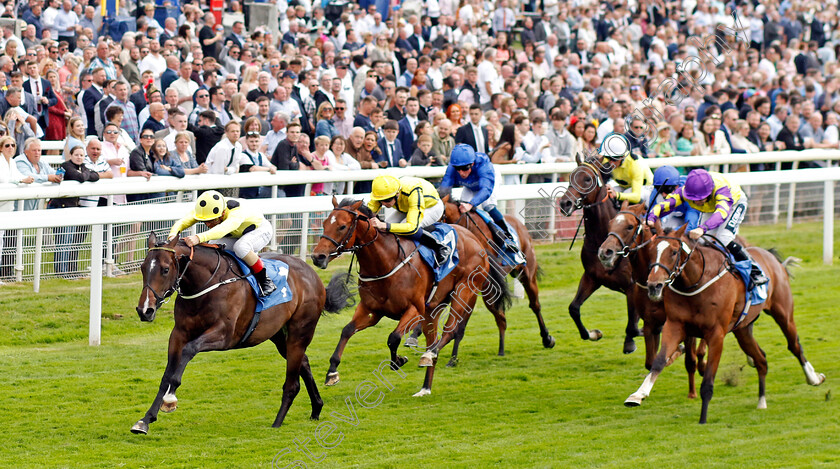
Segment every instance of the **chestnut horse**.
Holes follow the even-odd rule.
[[[504,216],[508,222],[518,234],[521,252],[527,262],[523,265],[511,266],[501,265],[493,259],[498,256],[500,249],[493,240],[492,232],[484,219],[473,211],[460,213],[460,201],[450,199],[450,195],[446,195],[441,199],[445,204],[444,218],[447,223],[460,225],[470,230],[482,244],[487,253],[493,257],[490,261],[492,269],[502,273],[502,282],[507,273],[519,280],[524,288],[529,300],[529,306],[537,319],[544,348],[554,348],[555,341],[548,331],[541,313],[541,305],[539,299],[539,293],[538,280],[542,273],[537,261],[532,239],[527,229],[515,216]],[[506,327],[505,310],[511,305],[503,303],[491,303],[485,296],[484,301],[487,308],[492,312],[496,318],[500,336],[499,343],[499,355],[504,356],[504,338]],[[496,313],[493,309],[500,309]]]
[[[597,329],[589,330],[583,325],[580,314],[580,307],[592,294],[602,286],[627,295],[627,321],[623,351],[627,354],[636,351],[634,337],[640,335],[637,324],[639,316],[635,309],[637,302],[633,296],[635,292],[629,263],[622,259],[610,269],[605,268],[598,258],[597,251],[608,236],[608,225],[618,211],[609,198],[606,183],[606,175],[599,170],[600,162],[595,158],[582,163],[579,153],[576,158],[578,165],[570,174],[568,188],[558,201],[559,209],[563,215],[569,216],[577,209],[583,209],[583,223],[585,231],[581,256],[584,272],[580,280],[576,295],[569,307],[569,313],[576,325],[582,339],[596,341],[602,338],[602,332]]]
[[[272,426],[280,427],[300,388],[299,377],[302,377],[312,405],[311,419],[318,420],[323,405],[305,353],[323,311],[335,313],[350,305],[350,293],[339,284],[327,290],[314,270],[299,258],[283,255],[266,255],[265,258],[279,259],[289,265],[288,285],[292,292],[292,300],[255,313],[256,297],[235,261],[215,247],[200,245],[190,248],[176,238],[166,243],[159,243],[153,232],[148,239],[149,250],[141,267],[144,282],[137,309],[141,321],[152,322],[164,301],[175,292],[180,293],[174,304],[174,327],[169,337],[168,362],[156,396],[149,410],[131,429],[132,433],[146,434],[150,423],[156,421],[159,410],[172,413],[177,407],[176,393],[188,362],[199,352],[228,350],[255,346],[267,340],[271,340],[287,362],[282,404]]]
[[[339,382],[338,368],[346,344],[353,334],[376,324],[384,316],[398,321],[397,327],[389,336],[387,341],[391,354],[391,367],[396,370],[407,362],[407,358],[396,354],[404,334],[420,322],[427,344],[427,350],[421,358],[419,365],[427,367],[423,388],[414,396],[423,396],[430,393],[438,351],[454,338],[458,342],[463,336],[463,331],[475,305],[478,292],[500,294],[488,275],[489,265],[479,241],[466,228],[454,226],[458,236],[459,263],[435,288],[433,271],[417,254],[417,248],[412,240],[392,234],[380,233],[369,221],[376,216],[361,200],[344,199],[339,205],[333,196],[334,209],[324,220],[322,237],[311,255],[314,264],[323,269],[333,259],[346,252],[355,253],[359,260],[360,301],[351,320],[342,331],[340,340],[331,358],[326,384],[333,385]],[[441,338],[437,339],[437,324],[443,310],[451,303],[451,309]]]
[[[766,408],[765,387],[767,364],[765,353],[758,345],[752,333],[752,325],[763,310],[772,316],[784,334],[790,351],[797,357],[804,371],[807,383],[815,386],[824,382],[825,376],[817,373],[804,356],[793,317],[794,306],[787,267],[796,258],[789,258],[782,262],[774,253],[755,247],[748,248],[750,255],[761,267],[769,279],[767,286],[767,298],[763,303],[751,306],[743,315],[745,304],[745,286],[741,277],[728,269],[728,259],[720,249],[704,246],[686,236],[685,225],[671,235],[659,235],[640,252],[649,265],[647,281],[649,297],[655,301],[664,301],[666,319],[662,335],[662,346],[654,361],[652,369],[639,389],[624,402],[628,406],[638,406],[649,394],[658,376],[666,365],[666,357],[675,351],[678,344],[688,337],[701,337],[708,345],[708,364],[701,385],[702,405],[700,423],[706,423],[709,403],[712,397],[714,381],[721,356],[725,334],[734,333],[740,347],[754,362],[759,378],[759,409]],[[657,221],[656,232],[661,234],[661,226]]]
[[[654,303],[648,298],[646,280],[648,272],[648,264],[642,261],[638,251],[646,247],[654,239],[650,230],[646,230],[642,219],[645,215],[645,208],[643,204],[630,205],[625,200],[616,216],[610,223],[608,236],[599,249],[598,254],[601,263],[608,269],[612,269],[620,259],[626,257],[630,262],[634,284],[631,288],[635,290],[633,297],[638,303],[636,309],[644,322],[642,330],[645,341],[645,368],[651,370],[654,358],[659,348],[661,330],[666,320],[664,308],[661,303]],[[691,400],[696,397],[695,378],[694,374],[697,369],[698,358],[702,364],[705,351],[697,352],[694,338],[687,338],[685,342],[685,365],[688,376],[688,396]],[[702,343],[701,350],[705,350],[705,343]],[[701,374],[705,371],[701,368]]]

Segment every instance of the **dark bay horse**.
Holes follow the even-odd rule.
[[[505,219],[516,231],[519,237],[520,249],[527,262],[525,265],[511,266],[501,265],[491,257],[491,269],[502,272],[502,280],[508,273],[522,283],[529,300],[529,306],[537,319],[544,348],[554,348],[555,341],[548,331],[541,313],[538,280],[541,274],[541,270],[537,261],[532,239],[526,227],[515,217],[506,215]],[[464,213],[460,213],[460,203],[451,199],[449,194],[440,199],[445,203],[445,211],[444,218],[447,223],[460,225],[470,230],[482,244],[485,251],[493,257],[497,257],[501,248],[494,242],[491,230],[483,218],[473,211]],[[504,355],[504,338],[506,327],[506,320],[505,311],[511,305],[497,302],[491,303],[488,297],[483,297],[486,307],[494,314],[499,330],[499,356]]]
[[[305,353],[323,311],[335,313],[350,305],[350,293],[339,283],[327,290],[314,270],[299,258],[285,255],[268,255],[263,257],[281,260],[289,265],[288,284],[292,291],[293,300],[262,311],[255,328],[251,330],[255,312],[256,300],[250,286],[234,261],[215,247],[200,245],[190,248],[176,238],[167,243],[158,243],[153,232],[148,239],[149,250],[141,268],[144,282],[137,309],[141,321],[153,322],[157,311],[167,298],[177,291],[179,295],[174,304],[174,327],[170,335],[167,365],[156,396],[146,415],[131,428],[131,432],[146,434],[150,423],[156,421],[159,410],[172,413],[177,407],[176,393],[186,366],[197,353],[251,347],[270,339],[287,362],[282,402],[273,426],[280,427],[300,388],[299,378],[302,377],[312,405],[311,419],[318,419],[323,405]]]
[[[647,285],[648,265],[639,252],[652,242],[653,236],[642,220],[645,216],[645,207],[642,203],[630,206],[625,200],[615,218],[608,225],[609,235],[598,250],[598,255],[601,262],[607,269],[612,269],[620,259],[626,257],[631,265],[634,293],[633,297],[637,304],[635,309],[643,321],[642,331],[645,341],[645,368],[651,370],[654,358],[659,348],[661,331],[666,319],[663,303],[652,302],[647,295]],[[697,369],[698,358],[702,364],[705,351],[698,352],[695,345],[696,340],[692,337],[685,340],[685,365],[688,376],[688,397],[692,399],[696,397],[695,378],[694,374]],[[705,342],[700,349],[705,350]]]
[[[793,317],[794,306],[787,268],[795,259],[790,257],[783,262],[773,253],[756,247],[748,248],[750,255],[762,268],[769,281],[767,285],[767,299],[761,304],[750,306],[744,316],[745,286],[740,277],[728,270],[726,256],[718,249],[702,245],[686,236],[684,226],[671,235],[659,235],[640,252],[649,264],[647,281],[649,296],[653,301],[664,301],[666,319],[662,334],[662,346],[654,361],[652,370],[640,388],[625,401],[626,406],[638,406],[649,394],[658,376],[666,365],[667,358],[686,337],[699,337],[705,340],[709,347],[707,368],[701,384],[702,405],[700,423],[706,423],[709,403],[712,397],[714,381],[721,356],[725,334],[734,333],[740,347],[754,361],[759,377],[759,409],[766,408],[765,385],[767,362],[765,354],[754,339],[752,326],[762,310],[772,316],[784,334],[790,351],[800,362],[808,384],[816,386],[824,382],[825,376],[817,373],[804,356]],[[661,226],[657,221],[656,232],[661,234]]]
[[[615,217],[617,210],[608,196],[605,173],[600,169],[600,163],[596,158],[582,163],[579,153],[576,158],[578,165],[569,176],[569,186],[557,202],[562,215],[569,216],[577,209],[583,209],[583,223],[585,232],[581,254],[584,273],[580,280],[576,295],[569,307],[569,313],[576,325],[582,339],[596,341],[602,339],[602,332],[597,329],[589,330],[583,325],[580,314],[580,307],[594,292],[602,286],[627,295],[627,325],[625,330],[624,353],[631,353],[635,351],[634,337],[640,335],[638,328],[638,313],[635,309],[637,301],[632,297],[635,293],[629,262],[622,260],[609,270],[599,261],[597,252],[601,245],[607,239],[609,222]]]
[[[490,278],[487,256],[482,254],[481,244],[465,227],[453,226],[458,235],[457,249],[461,262],[434,288],[434,277],[431,269],[420,257],[413,241],[375,229],[370,221],[376,215],[360,200],[345,199],[340,204],[333,198],[334,209],[324,220],[323,233],[311,256],[314,264],[325,269],[330,261],[345,252],[354,252],[359,261],[360,301],[351,320],[343,330],[338,344],[331,358],[326,384],[333,385],[339,382],[338,368],[345,347],[352,334],[377,324],[383,316],[398,321],[396,329],[389,335],[387,343],[391,353],[391,367],[397,369],[407,363],[407,358],[396,354],[403,336],[420,323],[427,342],[427,350],[421,358],[419,365],[428,367],[422,389],[415,396],[430,395],[437,354],[450,340],[460,341],[475,304],[478,292],[500,294]],[[442,336],[437,338],[437,322],[448,304],[451,308]]]

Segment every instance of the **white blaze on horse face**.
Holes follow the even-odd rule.
[[[655,262],[657,264],[659,264],[663,253],[669,246],[669,242],[662,240],[657,245],[657,256]],[[656,272],[660,267],[659,265],[655,265],[652,273]]]
[[[625,223],[625,221],[626,219],[624,214],[620,214],[616,216],[615,220],[620,223]]]
[[[330,223],[331,224],[335,224],[336,222],[337,221],[335,216],[333,216],[335,215],[331,216],[330,221],[329,219]]]
[[[156,260],[155,259],[151,259],[150,261],[149,272],[151,273],[154,269],[155,264]]]

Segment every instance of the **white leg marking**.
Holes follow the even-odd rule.
[[[649,394],[652,389],[655,380],[652,376],[652,373],[649,373],[646,377],[643,383],[637,391],[627,398],[624,405],[632,406],[636,406],[641,405],[642,400],[649,396]]]
[[[757,409],[766,409],[767,407],[766,398],[765,396],[761,396],[759,399],[758,406],[757,404]]]
[[[422,396],[430,395],[431,393],[430,389],[426,388],[421,388],[421,390],[414,394],[413,397],[424,397]]]
[[[807,360],[803,366],[803,369],[806,375],[806,379],[808,384],[816,386],[822,384],[825,379],[825,375],[821,373],[817,373],[813,367]]]

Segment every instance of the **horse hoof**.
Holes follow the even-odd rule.
[[[596,329],[592,329],[594,330],[589,331],[589,340],[592,341],[596,341],[600,340],[603,336],[603,334],[600,330]]]
[[[396,368],[391,367],[395,371],[400,368],[404,366],[408,361],[408,358],[405,356],[397,356],[395,361],[392,363],[397,366],[396,367]]]
[[[336,370],[336,372],[328,372],[327,377],[325,383],[326,386],[333,386],[339,383],[340,379],[339,374]]]
[[[644,397],[634,394],[633,394],[625,400],[624,405],[627,407],[637,407],[641,405],[644,398]]]
[[[689,392],[687,398],[690,399],[696,399],[696,392]]]
[[[146,435],[148,432],[148,424],[142,420],[140,420],[134,424],[131,429],[131,432],[135,434],[141,434]]]
[[[550,335],[543,339],[543,344],[544,348],[552,349],[555,345],[555,339]]]
[[[405,347],[414,348],[418,347],[418,339],[413,337],[408,337],[410,338],[407,338],[404,344]]]
[[[418,363],[418,367],[429,367],[434,366],[437,356],[436,354],[430,351],[426,351],[421,357]]]
[[[426,388],[421,388],[421,390],[414,394],[413,397],[421,397],[432,394],[431,393],[431,390]]]
[[[757,409],[767,409],[767,405],[765,396],[763,396],[759,398],[759,403],[758,401]]]
[[[624,343],[623,352],[625,354],[630,354],[636,351],[637,348],[634,341],[633,340],[629,340]]]
[[[174,395],[166,394],[163,398],[162,403],[160,409],[162,412],[169,413],[174,412],[177,408],[177,403],[178,403],[177,399]]]
[[[446,367],[455,367],[458,365],[459,361],[457,357],[452,357],[448,363],[447,363]]]
[[[819,373],[818,376],[818,380],[815,382],[808,382],[813,386],[818,386],[822,384],[825,380],[826,378],[824,374],[823,373]]]

